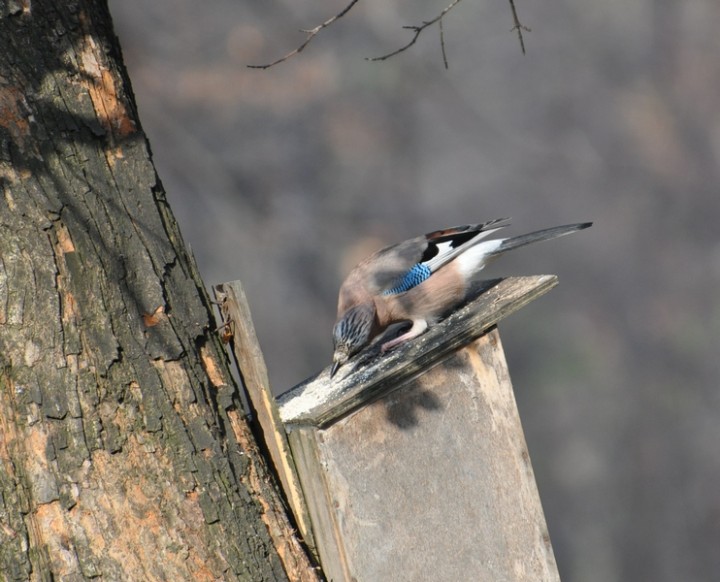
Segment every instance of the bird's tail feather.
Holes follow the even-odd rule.
[[[592,226],[592,222],[581,223],[554,227],[504,239],[497,249],[492,252],[491,255],[498,255],[510,250],[530,244],[560,237]]]

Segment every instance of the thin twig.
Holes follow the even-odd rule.
[[[415,44],[418,38],[423,31],[430,26],[442,20],[446,14],[463,0],[453,0],[453,2],[444,9],[441,13],[431,20],[425,21],[420,25],[403,26],[404,29],[412,30],[414,34],[411,40],[405,45],[394,51],[378,57],[370,57],[365,59],[369,61],[383,61],[405,51]]]
[[[315,37],[319,32],[347,14],[359,0],[352,0],[344,9],[334,16],[312,29],[306,30],[300,30],[308,35],[302,44],[282,57],[270,63],[262,65],[247,65],[248,68],[261,69],[267,69],[285,61],[294,56],[302,52]]]
[[[443,24],[443,20],[441,19],[438,24],[439,24],[440,38],[440,42],[442,55],[445,69],[448,70],[449,68],[447,56],[445,46],[444,35]]]
[[[526,54],[524,40],[522,31],[531,32],[530,28],[525,26],[520,23],[519,19],[514,2],[514,0],[509,0],[513,17],[513,21],[514,25],[511,31],[516,30],[518,35],[518,37],[523,55]]]

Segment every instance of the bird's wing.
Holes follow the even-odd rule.
[[[423,282],[434,272],[493,232],[507,225],[509,219],[504,218],[489,221],[481,224],[459,226],[436,231],[383,248],[361,262],[350,273],[341,287],[339,297],[338,314],[341,314],[352,306],[369,301],[375,296],[403,293]]]
[[[371,280],[374,293],[389,295],[403,293],[425,281],[436,271],[495,231],[506,226],[509,219],[502,218],[480,224],[460,226],[436,231],[384,249],[372,256],[364,266],[366,277]]]

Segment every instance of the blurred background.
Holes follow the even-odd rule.
[[[558,273],[561,286],[503,322],[500,328],[562,579],[566,582],[720,580],[720,5],[716,0],[563,1],[517,2],[528,52],[522,56],[508,3],[466,0],[445,17],[444,31],[449,70],[444,69],[437,26],[426,30],[412,49],[382,64],[364,60],[397,49],[411,38],[402,27],[437,16],[448,0],[366,0],[316,38],[300,56],[263,72],[245,66],[274,60],[303,42],[298,29],[313,27],[339,11],[346,0],[263,1],[110,0],[110,6],[159,174],[208,285],[240,278],[245,285],[275,392],[282,392],[329,364],[338,285],[354,263],[376,248],[438,228],[504,216],[513,216],[512,234],[578,221],[595,220],[595,227],[571,237],[520,250],[493,265],[487,276]]]

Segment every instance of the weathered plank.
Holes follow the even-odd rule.
[[[294,463],[288,447],[286,432],[280,419],[276,403],[271,391],[266,367],[256,334],[246,295],[240,280],[214,286],[215,298],[220,302],[223,320],[232,326],[232,347],[252,411],[261,429],[263,440],[301,532],[306,542],[312,547],[312,533],[309,526],[307,512]]]
[[[395,391],[386,391],[378,399],[349,413],[341,419],[322,428],[308,425],[293,427],[290,440],[307,498],[323,568],[328,579],[360,582],[434,580],[502,580],[508,582],[560,582],[497,328],[492,330]]]

